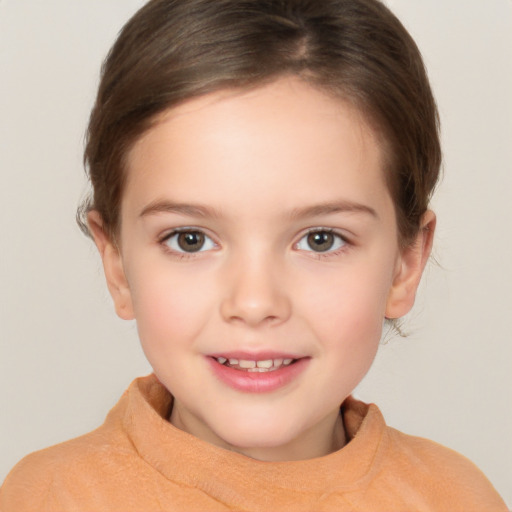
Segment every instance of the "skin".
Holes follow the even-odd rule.
[[[265,461],[299,460],[322,456],[342,447],[347,442],[338,408],[368,371],[377,351],[384,319],[401,317],[410,310],[431,246],[436,216],[427,211],[415,243],[402,250],[399,246],[394,206],[383,178],[381,143],[360,114],[346,102],[328,96],[295,78],[288,77],[254,90],[242,92],[224,91],[191,100],[161,116],[159,122],[136,143],[129,154],[118,245],[105,236],[98,212],[90,212],[89,223],[104,264],[107,282],[119,317],[136,320],[143,349],[159,380],[176,397],[170,421],[177,427],[211,443]],[[212,371],[207,356],[237,350],[256,352],[271,350],[306,358],[305,369],[287,385],[268,393],[244,393],[221,382]],[[205,243],[199,252],[185,253],[180,247],[172,231],[182,228],[205,233]],[[307,241],[310,230],[332,230],[333,248],[321,253]]]

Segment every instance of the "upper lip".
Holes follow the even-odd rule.
[[[239,350],[234,351],[228,351],[209,354],[209,357],[218,358],[222,357],[228,359],[232,359],[252,361],[260,361],[280,359],[299,359],[305,357],[293,353],[281,352],[271,350],[254,352]]]

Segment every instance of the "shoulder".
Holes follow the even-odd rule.
[[[423,470],[428,473],[433,472],[438,477],[442,477],[443,473],[457,474],[460,478],[464,479],[466,475],[473,476],[478,475],[482,475],[479,469],[467,458],[455,451],[436,442],[420,437],[405,434],[391,427],[386,427],[385,435],[387,439],[388,449],[391,451],[398,462],[414,463],[419,470]]]
[[[68,441],[33,453],[25,457],[11,470],[0,489],[0,511],[5,512],[46,511],[63,510],[63,503],[71,502],[71,496],[80,496],[85,499],[93,493],[94,487],[104,487],[104,475],[111,475],[114,485],[120,472],[119,468],[137,464],[138,460],[135,449],[125,431],[126,404],[128,399],[126,391],[116,406],[111,410],[102,426],[92,432]]]
[[[15,510],[25,511],[26,510],[44,508],[51,499],[51,490],[56,481],[65,478],[66,474],[65,468],[73,467],[71,454],[77,451],[72,448],[74,441],[70,441],[62,444],[32,453],[24,458],[10,471],[0,489],[0,509],[8,511]]]
[[[55,510],[66,497],[66,491],[79,489],[83,486],[89,487],[91,482],[97,479],[97,475],[103,473],[106,465],[116,465],[131,457],[133,449],[113,429],[103,426],[93,432],[69,441],[33,453],[25,457],[11,470],[0,489],[0,510],[21,512],[27,510]]]
[[[490,482],[478,467],[469,459],[453,450],[432,441],[420,437],[410,436],[390,427],[386,427],[383,442],[384,457],[394,474],[399,475],[402,483],[406,481],[413,487],[419,489],[423,495],[428,497],[437,506],[436,510],[493,511],[507,511],[506,506]]]
[[[386,425],[383,415],[375,404],[366,404],[351,397],[341,406],[346,431],[351,440],[346,447],[352,458],[365,468],[364,475],[360,482],[366,496],[378,497],[378,504],[374,505],[386,510],[434,510],[438,512],[507,512],[507,507],[485,475],[467,458],[452,450],[432,441],[422,438],[408,435]]]

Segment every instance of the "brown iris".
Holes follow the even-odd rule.
[[[307,243],[311,249],[317,252],[325,252],[329,250],[333,247],[335,240],[333,233],[326,231],[318,231],[310,233],[307,237]]]
[[[203,246],[205,242],[205,235],[198,231],[193,231],[189,232],[183,232],[178,234],[177,241],[178,245],[183,251],[191,253],[199,251]]]

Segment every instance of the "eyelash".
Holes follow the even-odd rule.
[[[316,227],[310,229],[303,233],[298,242],[293,246],[297,249],[300,242],[310,236],[316,233],[325,233],[330,234],[342,242],[341,247],[333,250],[320,251],[308,250],[303,250],[311,257],[318,259],[325,259],[338,256],[348,250],[353,244],[347,237],[334,229],[323,227]]]
[[[196,258],[201,253],[206,251],[202,250],[191,252],[176,250],[169,247],[168,242],[174,237],[184,233],[196,233],[201,234],[212,242],[215,247],[218,247],[218,245],[211,236],[207,235],[203,229],[191,226],[189,227],[184,227],[175,229],[165,234],[158,239],[158,243],[166,253],[175,258],[182,260]]]
[[[348,238],[332,228],[315,227],[308,230],[302,234],[298,241],[293,245],[294,249],[298,249],[302,252],[309,253],[309,256],[318,259],[323,259],[337,256],[346,251],[353,245]],[[183,233],[196,233],[201,234],[207,239],[217,248],[218,245],[211,236],[207,235],[203,229],[190,226],[175,229],[165,234],[158,239],[158,243],[165,252],[180,260],[196,258],[200,253],[209,251],[210,249],[189,252],[172,249],[168,244],[169,240]],[[342,243],[341,247],[333,250],[319,251],[299,249],[299,242],[316,233],[324,233],[331,234]]]

